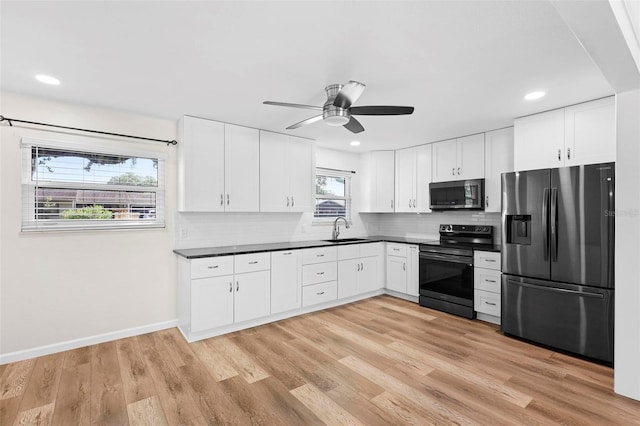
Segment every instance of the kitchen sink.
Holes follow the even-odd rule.
[[[368,241],[367,239],[361,238],[345,238],[343,239],[337,239],[329,240],[325,240],[323,241],[334,243],[348,243],[364,241]]]

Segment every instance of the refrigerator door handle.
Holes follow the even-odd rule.
[[[584,297],[588,297],[602,299],[604,298],[604,295],[600,293],[596,293],[585,291],[578,291],[555,287],[540,286],[538,285],[521,282],[512,280],[508,280],[510,284],[542,291],[546,291],[559,293],[568,294],[578,295]]]
[[[542,207],[542,225],[543,243],[543,247],[544,259],[546,262],[549,258],[549,231],[548,226],[549,212],[548,208],[549,200],[549,188],[544,188],[543,194]]]
[[[550,213],[550,247],[551,261],[557,261],[557,246],[558,242],[557,221],[557,188],[551,188]]]

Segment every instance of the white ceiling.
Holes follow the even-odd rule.
[[[174,119],[186,114],[317,139],[321,146],[354,151],[404,147],[509,126],[516,117],[613,94],[611,87],[549,2],[539,1],[317,2],[157,2],[57,2],[1,1],[0,83],[2,90]],[[262,105],[264,100],[320,105],[325,101],[324,86],[333,83],[344,83],[354,78],[368,86],[356,105],[414,105],[414,115],[390,117],[359,117],[366,131],[355,136],[342,127],[332,128],[321,122],[288,132],[285,127],[317,114],[313,111]],[[63,82],[60,86],[46,86],[33,79],[39,73],[54,75]],[[548,96],[535,102],[523,102],[523,95],[532,90],[546,90]],[[363,145],[351,149],[347,142],[358,139]]]

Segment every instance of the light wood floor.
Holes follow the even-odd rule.
[[[530,424],[623,425],[640,424],[640,402],[613,394],[612,369],[503,337],[493,325],[454,317],[387,296],[382,296],[191,344],[186,343],[177,328],[0,366],[0,425],[25,424],[89,425],[180,425],[235,424],[303,425],[312,424],[509,424]]]

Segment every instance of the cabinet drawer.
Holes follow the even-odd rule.
[[[312,285],[303,287],[303,294],[302,303],[305,307],[337,299],[337,282],[335,281]]]
[[[475,251],[474,254],[474,266],[477,267],[491,269],[501,271],[501,255],[499,252],[495,252]]]
[[[342,260],[358,258],[360,257],[360,244],[347,244],[345,245],[341,245],[337,247],[338,253],[338,260]]]
[[[481,290],[474,290],[474,307],[475,311],[498,317],[500,317],[501,313],[501,298],[499,294],[488,292]]]
[[[235,267],[234,269],[235,273],[241,273],[261,271],[268,270],[270,269],[270,255],[269,251],[264,253],[253,253],[235,256]]]
[[[406,257],[407,252],[407,248],[406,245],[398,244],[387,244],[387,255],[403,257]]]
[[[361,244],[359,245],[360,249],[360,257],[365,257],[378,256],[382,255],[381,246],[382,243],[377,242],[379,243],[369,243]]]
[[[312,264],[324,262],[335,261],[337,260],[337,247],[333,246],[329,247],[325,247],[308,249],[303,249],[303,264]]]
[[[220,257],[213,257],[194,259],[191,260],[191,279],[195,279],[227,275],[233,274],[233,269],[234,261],[233,256],[222,256]]]
[[[334,261],[303,266],[303,285],[310,285],[329,281],[333,281],[337,279],[337,262]]]
[[[499,294],[501,293],[501,273],[498,271],[480,268],[474,268],[474,289],[487,291]]]

